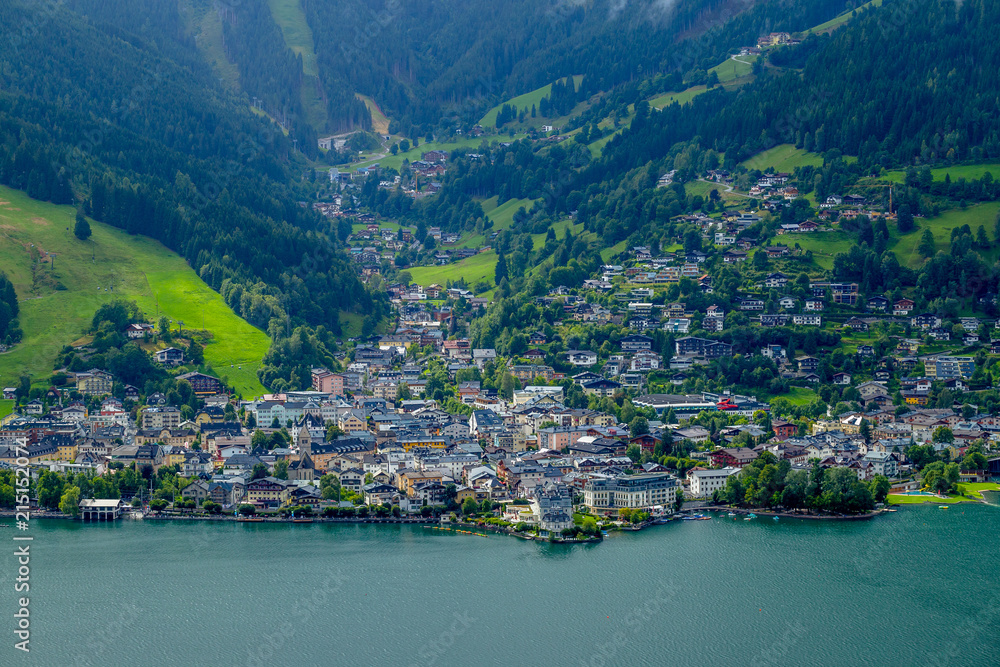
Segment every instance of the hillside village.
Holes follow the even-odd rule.
[[[198,409],[180,408],[161,393],[145,395],[98,368],[71,374],[71,382],[28,401],[15,387],[4,388],[4,399],[19,399],[18,410],[1,420],[0,465],[9,467],[25,455],[38,477],[94,478],[133,470],[132,483],[101,495],[155,511],[358,516],[433,516],[449,511],[490,519],[495,525],[563,537],[580,532],[580,516],[589,515],[606,526],[643,524],[668,517],[687,502],[718,502],[731,477],[758,461],[787,465],[786,472],[842,469],[867,486],[884,479],[872,499],[921,487],[917,469],[936,459],[961,463],[960,482],[982,481],[999,473],[1000,418],[967,401],[972,389],[984,387],[986,346],[977,333],[997,323],[967,317],[947,327],[937,316],[912,313],[913,301],[858,297],[858,285],[797,284],[808,297],[768,315],[764,300],[745,297],[733,313],[711,305],[702,312],[645,287],[629,287],[622,280],[675,266],[690,267],[691,295],[710,293],[712,281],[701,275],[704,252],[660,262],[645,248],[636,248],[630,266],[605,266],[602,276],[578,290],[557,290],[535,300],[553,319],[544,331],[515,335],[505,349],[475,348],[469,339],[449,334],[467,314],[486,304],[462,289],[433,286],[417,295],[402,285],[389,286],[398,318],[394,332],[353,342],[336,371],[314,367],[309,389],[269,394],[250,401],[229,394],[222,380],[194,370],[176,375],[175,382],[189,386]],[[876,329],[883,333],[873,344],[859,344],[852,354],[796,353],[769,332],[809,332],[827,327],[826,310],[844,311],[822,344]],[[779,389],[776,400],[714,388],[711,376],[736,370],[735,386],[757,386],[763,394]],[[566,327],[611,330],[596,349],[581,349],[582,341],[561,339]],[[171,370],[184,362],[184,352],[170,346],[151,355],[154,363]],[[781,398],[783,388],[802,388],[815,398],[799,406]],[[123,335],[150,338],[152,327],[130,324]],[[788,287],[786,275],[772,272],[765,279],[775,290]],[[967,352],[921,353],[945,341]],[[725,334],[736,328],[755,333],[727,339]],[[942,339],[960,327],[960,341]]]

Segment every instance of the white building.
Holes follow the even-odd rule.
[[[687,480],[689,483],[689,492],[692,498],[702,498],[711,497],[714,491],[721,489],[725,486],[729,477],[736,473],[740,472],[740,468],[730,467],[720,469],[698,470],[689,471],[687,475]]]

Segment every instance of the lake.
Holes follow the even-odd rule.
[[[411,526],[121,521],[110,525],[34,520],[32,526],[30,656],[13,649],[16,559],[8,554],[0,568],[7,624],[0,665],[549,665],[985,665],[998,663],[1000,606],[997,584],[1000,508],[968,504],[945,510],[919,505],[868,521],[838,523],[759,519],[676,522],[637,533],[616,534],[597,545],[549,545],[503,536],[477,537]],[[14,529],[0,531],[11,546]]]

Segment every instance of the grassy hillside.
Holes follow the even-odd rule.
[[[989,173],[996,178],[1000,177],[1000,161],[987,163],[968,165],[959,165],[937,168],[930,170],[934,181],[943,181],[947,175],[954,182],[960,179],[977,180]],[[885,177],[895,183],[905,183],[905,172],[901,170],[887,171]]]
[[[854,12],[850,10],[828,21],[814,27],[802,34],[813,33],[822,33],[830,31],[842,25],[852,18]],[[857,9],[868,8],[874,6],[881,6],[883,0],[872,0]]]
[[[656,97],[650,101],[650,105],[655,108],[660,109],[676,102],[682,105],[690,101],[700,94],[706,92],[707,89],[705,85],[699,85],[687,89],[684,91],[673,93],[669,93]]]
[[[1000,202],[989,202],[965,208],[946,211],[936,218],[916,220],[917,230],[901,236],[894,225],[889,225],[891,237],[889,247],[897,256],[901,264],[913,268],[921,266],[926,259],[917,251],[924,229],[930,229],[934,237],[936,250],[947,250],[950,246],[951,232],[953,228],[968,224],[974,232],[981,224],[990,231],[1000,209]],[[797,243],[804,250],[812,250],[815,265],[827,270],[832,268],[835,255],[848,251],[856,242],[856,238],[847,232],[837,231],[784,235],[779,238],[781,242],[793,247]],[[995,259],[996,251],[992,250],[984,254],[991,260]]]
[[[0,399],[0,419],[2,419],[8,415],[13,411],[14,401],[10,400],[6,400]]]
[[[464,278],[466,282],[470,286],[481,280],[485,280],[491,284],[493,283],[497,256],[493,250],[485,253],[481,253],[467,259],[441,266],[417,267],[407,269],[410,273],[414,283],[425,286],[436,283],[444,286],[448,280],[456,281]]]
[[[195,36],[197,47],[220,80],[232,90],[238,90],[240,86],[238,67],[226,57],[221,19],[213,4],[204,0],[180,0],[179,9],[186,22],[188,32]]]
[[[267,0],[275,22],[281,29],[286,43],[293,52],[302,56],[304,73],[308,76],[318,76],[318,70],[317,59],[312,32],[307,22],[306,17],[299,0]]]
[[[355,93],[355,97],[364,102],[370,113],[372,118],[372,130],[378,134],[383,135],[389,135],[389,120],[376,102],[372,98],[362,95],[359,93]]]
[[[799,149],[792,144],[782,144],[758,154],[740,163],[748,169],[764,171],[769,168],[773,168],[776,172],[792,172],[796,167],[807,166],[822,166],[823,160],[820,155]]]
[[[530,111],[532,104],[537,108],[542,98],[548,96],[551,91],[551,84],[542,87],[505,101],[489,110],[478,123],[484,127],[495,127],[497,115],[499,111],[504,104],[510,104],[519,112],[526,109]],[[582,79],[582,75],[574,75],[574,85],[578,87]]]
[[[100,223],[91,222],[93,237],[81,242],[72,235],[75,209],[31,200],[22,192],[0,186],[0,265],[12,279],[21,304],[21,324],[25,334],[24,341],[10,352],[0,355],[0,385],[10,385],[22,372],[38,378],[48,374],[59,349],[82,336],[99,305],[117,296],[136,300],[151,321],[162,314],[175,321],[183,321],[185,329],[206,329],[214,338],[205,348],[206,363],[219,375],[228,377],[236,389],[246,396],[264,392],[255,374],[270,342],[266,335],[237,316],[194,272],[184,260],[150,238],[130,235]]]
[[[483,234],[471,234],[462,238],[455,248],[477,248],[487,243],[489,235],[509,228],[513,223],[513,216],[522,205],[526,210],[530,210],[534,202],[530,199],[515,199],[509,200],[500,206],[496,205],[498,197],[494,196],[481,202],[484,213],[495,224]]]
[[[753,62],[757,60],[758,56],[735,56],[716,66],[710,69],[709,72],[716,72],[719,79],[720,83],[725,83],[751,74]]]
[[[318,75],[318,66],[314,38],[299,0],[267,0],[274,21],[281,29],[285,42],[293,53],[301,56],[303,64],[303,77],[301,89],[301,99],[307,122],[318,131],[323,131],[327,123],[327,110]]]

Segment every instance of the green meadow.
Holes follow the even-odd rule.
[[[965,165],[957,165],[931,169],[932,178],[936,181],[944,181],[947,175],[953,182],[961,179],[972,180],[978,180],[988,172],[996,178],[1000,177],[1000,163],[996,162]],[[886,172],[886,179],[896,183],[905,183],[905,172],[900,170]]]
[[[753,64],[759,56],[737,56],[729,58],[724,62],[708,70],[717,74],[720,83],[726,83],[750,75],[752,71]]]
[[[792,144],[782,144],[758,154],[740,163],[748,169],[763,171],[771,167],[778,172],[792,172],[796,167],[809,166],[820,167],[823,163],[823,158],[818,154],[808,152],[797,148]]]
[[[897,256],[900,263],[911,268],[919,268],[925,260],[918,250],[924,230],[931,230],[935,243],[935,250],[947,250],[950,246],[952,229],[968,224],[974,234],[981,224],[991,233],[1000,208],[1000,202],[987,202],[961,209],[951,209],[932,219],[916,218],[917,229],[901,236],[893,223],[889,225],[890,237],[889,247]],[[793,247],[797,244],[804,250],[812,250],[814,263],[824,269],[832,269],[834,256],[847,251],[857,242],[854,236],[839,230],[820,232],[787,234],[780,237],[781,242]],[[996,250],[981,253],[990,260],[995,259]]]
[[[0,186],[0,264],[10,277],[19,296],[24,341],[0,357],[0,384],[10,385],[23,373],[39,380],[52,371],[54,361],[61,348],[84,335],[97,308],[117,296],[135,300],[151,322],[164,315],[188,329],[202,329],[213,337],[205,349],[206,365],[221,377],[227,377],[236,390],[247,396],[264,393],[255,373],[270,343],[267,335],[237,316],[225,303],[220,295],[203,282],[183,259],[152,239],[127,233],[91,220],[92,237],[82,242],[71,233],[76,209],[32,200],[22,192]]]
[[[542,98],[546,97],[550,94],[552,85],[550,84],[528,92],[505,101],[489,110],[478,123],[484,127],[495,127],[497,115],[504,104],[512,105],[519,112],[526,109],[528,112],[533,105],[537,108]],[[574,85],[578,87],[582,79],[582,75],[576,75],[573,77]]]
[[[448,280],[455,281],[463,278],[470,287],[477,282],[484,280],[492,285],[494,278],[497,255],[493,250],[465,259],[440,266],[414,267],[406,270],[411,274],[414,283],[424,286],[435,284],[445,285]]]
[[[828,21],[813,27],[806,33],[823,33],[834,29],[845,23],[852,18],[855,10],[849,10]],[[883,0],[872,0],[856,9],[869,8],[875,6],[881,6]]]
[[[669,93],[653,98],[650,102],[650,106],[656,108],[661,109],[671,104],[676,103],[683,105],[691,101],[698,95],[707,91],[706,85],[697,85],[680,92]]]

